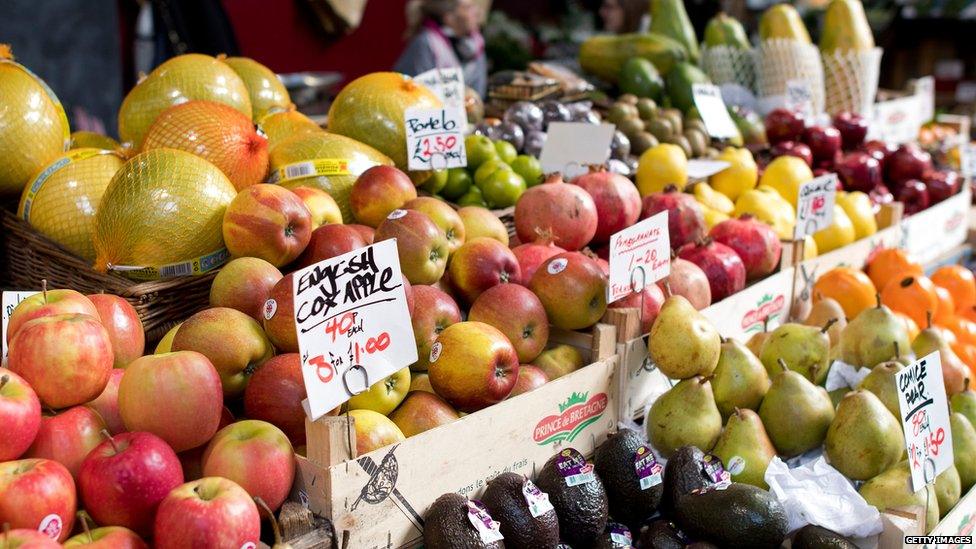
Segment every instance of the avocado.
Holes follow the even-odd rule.
[[[487,543],[482,540],[480,535],[469,519],[469,499],[455,493],[448,493],[438,497],[428,510],[424,517],[424,546],[428,549],[503,549],[504,545],[499,540]]]
[[[640,98],[650,98],[656,101],[661,99],[664,88],[664,81],[657,69],[651,61],[641,57],[632,57],[625,62],[618,79],[618,86],[622,92],[630,94]]]
[[[687,540],[674,524],[663,519],[659,519],[649,524],[641,530],[638,542],[638,547],[644,548],[663,549],[681,549],[685,547]]]
[[[723,488],[716,486],[678,496],[674,511],[675,521],[686,534],[695,539],[712,542],[722,547],[733,548],[779,548],[789,531],[787,515],[781,503],[768,491],[743,483],[735,483]]]
[[[501,523],[500,529],[504,537],[505,547],[509,549],[555,548],[559,541],[559,523],[555,510],[549,505],[544,504],[549,499],[532,482],[522,475],[506,471],[489,481],[481,500],[493,518]],[[543,504],[536,510],[539,515],[534,517],[528,501],[530,498]]]
[[[611,521],[607,525],[606,530],[593,546],[593,549],[632,549],[634,538],[631,531],[625,525]]]
[[[704,488],[713,484],[713,480],[707,476],[703,468],[703,463],[705,455],[699,448],[691,446],[686,446],[680,448],[673,453],[665,466],[662,498],[659,508],[666,517],[674,508],[674,504],[680,496],[688,493],[694,490]]]
[[[638,431],[627,429],[622,429],[612,435],[597,448],[594,455],[594,464],[596,472],[603,482],[608,496],[610,513],[613,518],[632,528],[636,528],[646,518],[654,514],[660,502],[663,489],[661,474],[663,468],[658,462]],[[638,467],[641,468],[642,475],[638,475]]]
[[[745,31],[742,25],[736,18],[729,16],[721,11],[711,19],[704,28],[704,43],[710,47],[726,46],[731,48],[748,50],[751,47]]]
[[[665,80],[667,93],[673,106],[679,109],[683,112],[688,110],[695,105],[693,97],[693,84],[707,84],[711,83],[707,75],[694,65],[690,63],[682,62],[677,64],[667,75]]]
[[[602,482],[579,451],[573,448],[565,448],[549,459],[538,474],[536,484],[543,491],[547,493],[559,519],[560,538],[574,547],[585,548],[591,547],[604,532],[608,519],[608,504],[607,495]]]
[[[809,524],[796,531],[793,538],[791,546],[794,549],[855,549],[857,546],[848,539],[833,531],[817,525]]]

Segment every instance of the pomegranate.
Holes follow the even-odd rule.
[[[885,173],[890,188],[897,193],[898,188],[908,181],[921,179],[925,171],[932,168],[931,155],[924,151],[916,144],[906,144],[901,146],[885,160]]]
[[[675,186],[669,185],[664,191],[651,194],[643,198],[643,206],[640,218],[645,219],[663,211],[668,211],[668,224],[671,249],[676,249],[687,243],[695,241],[704,236],[706,227],[701,206],[691,195],[679,192]]]
[[[708,279],[713,301],[717,302],[745,288],[746,271],[742,260],[733,249],[710,238],[705,238],[693,243],[686,243],[678,252],[678,256],[698,265],[704,272]]]
[[[747,279],[752,280],[763,277],[773,272],[779,263],[781,252],[781,244],[774,230],[768,225],[748,214],[744,214],[738,218],[729,219],[721,222],[714,226],[708,235],[716,242],[727,246],[736,252],[744,265]]]
[[[647,284],[642,292],[633,292],[609,305],[609,308],[635,308],[642,309],[641,323],[642,327],[642,333],[648,333],[664,302],[665,298],[662,290],[657,284]]]
[[[713,302],[708,278],[703,270],[697,265],[687,260],[676,257],[671,260],[670,275],[657,284],[663,289],[667,285],[672,295],[680,295],[686,298],[697,310],[701,310],[709,306]]]
[[[554,245],[550,242],[539,241],[522,244],[515,246],[512,250],[520,266],[522,276],[520,282],[523,286],[527,286],[533,275],[540,265],[552,256],[565,252],[566,250]]]
[[[592,240],[597,231],[597,208],[591,196],[581,187],[560,182],[553,182],[538,185],[530,188],[522,194],[515,206],[514,217],[516,231],[520,241],[524,243],[534,242],[548,236],[554,244],[567,250],[578,250]]]
[[[592,198],[596,206],[597,216],[597,227],[593,242],[598,243],[607,242],[613,234],[634,224],[638,219],[641,209],[641,197],[634,184],[624,176],[607,171],[601,168],[596,168],[589,173],[575,178],[571,183],[583,188]]]

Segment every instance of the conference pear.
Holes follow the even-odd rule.
[[[938,352],[940,356],[941,366],[945,390],[947,395],[951,396],[966,390],[966,380],[969,375],[969,369],[952,349],[939,331],[933,328],[931,324],[931,311],[927,311],[927,318],[928,326],[918,334],[912,343],[912,350],[917,358],[922,358],[934,352]]]
[[[971,381],[967,380],[965,390],[952,396],[950,402],[951,410],[962,414],[967,417],[974,426],[976,426],[976,391],[970,388]]]
[[[722,342],[719,359],[711,382],[716,404],[723,418],[729,418],[736,408],[757,410],[770,385],[770,379],[762,363],[745,345],[734,339],[726,339]]]
[[[832,347],[838,344],[840,340],[840,336],[847,323],[846,317],[843,309],[837,301],[831,298],[818,296],[818,301],[812,305],[809,315],[803,320],[803,324],[811,326],[821,327],[825,325],[832,319],[837,319],[829,328],[827,332],[829,336],[830,342]]]
[[[886,471],[864,483],[858,491],[869,504],[874,506],[880,511],[902,507],[920,506],[926,509],[926,518],[925,533],[929,532],[937,525],[939,518],[938,500],[934,485],[928,485],[924,488],[917,491],[912,491],[912,481],[908,461],[905,459]]]
[[[895,361],[888,361],[877,365],[871,371],[859,384],[858,388],[869,391],[876,395],[890,412],[897,418],[900,416],[900,411],[897,385],[895,377],[896,373],[905,367],[899,362]]]
[[[826,390],[822,387],[815,385],[802,375],[787,368],[784,361],[780,361],[781,372],[773,376],[771,385],[760,406],[759,413],[766,430],[778,453],[786,457],[795,456],[822,445],[835,414],[834,407]]]
[[[771,334],[768,330],[768,316],[763,319],[763,330],[754,334],[746,341],[746,346],[756,357],[760,356],[763,347]]]
[[[976,429],[970,421],[960,413],[955,412],[950,414],[950,426],[952,437],[952,443],[954,459],[954,463],[959,475],[963,493],[968,492],[976,483]]]
[[[962,489],[959,474],[955,466],[950,466],[936,477],[935,488],[940,514],[940,519],[946,516],[961,498]]]
[[[712,452],[722,460],[733,481],[747,483],[764,489],[768,489],[764,476],[769,463],[777,453],[768,435],[760,418],[754,411],[747,409],[736,409],[729,418],[725,428]]]
[[[722,430],[722,417],[715,403],[709,378],[698,376],[681,381],[658,398],[650,408],[645,423],[649,440],[663,456],[668,457],[677,449],[683,446],[695,446],[702,449],[712,449]]]
[[[714,371],[719,359],[721,342],[719,334],[709,321],[695,309],[687,299],[679,295],[671,295],[664,303],[651,328],[649,342],[649,352],[652,359],[660,370],[668,377],[674,379],[687,379],[697,375],[709,375]]]
[[[853,366],[872,368],[882,362],[893,359],[897,343],[899,349],[909,349],[910,344],[906,326],[888,307],[881,304],[879,295],[877,306],[865,309],[852,319],[842,332],[840,343],[840,359]]]
[[[786,323],[776,328],[763,347],[760,358],[768,373],[775,374],[778,370],[778,360],[783,359],[789,369],[802,375],[818,385],[822,385],[828,375],[830,360],[830,340],[827,332],[838,319],[829,319],[822,328],[795,323]]]
[[[835,417],[828,430],[825,442],[825,452],[832,466],[849,478],[856,480],[867,480],[887,470],[901,459],[904,447],[902,431],[899,422],[874,393],[866,390],[856,390],[847,394],[837,407]]]

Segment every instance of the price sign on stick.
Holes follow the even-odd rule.
[[[668,228],[668,211],[663,211],[613,235],[609,244],[609,277],[607,302],[611,303],[647,285],[652,284],[665,277],[670,273],[670,244]]]
[[[435,68],[415,76],[414,80],[430,88],[441,100],[447,107],[464,109],[465,86],[462,69],[458,68]]]
[[[385,241],[321,262],[295,272],[293,276],[294,313],[304,381],[308,396],[308,409],[312,419],[316,419],[366,388],[417,360],[416,346],[406,300],[395,239]]]
[[[413,170],[424,170],[463,167],[467,165],[463,131],[465,122],[461,110],[453,108],[432,109],[422,108],[407,108],[404,114],[408,160],[408,169]]]
[[[577,122],[554,122],[549,124],[546,139],[540,155],[540,163],[545,174],[560,172],[567,181],[573,177],[587,173],[587,166],[605,164],[610,156],[610,149],[615,129],[613,124],[592,124]]]
[[[718,87],[710,84],[693,84],[693,98],[696,106],[710,136],[717,138],[730,138],[740,134],[737,127],[729,114]]]
[[[37,291],[3,291],[0,300],[2,303],[2,309],[0,309],[0,347],[2,347],[2,356],[0,356],[0,361],[7,359],[7,339],[6,337],[9,318],[12,312],[21,301],[38,293]]]
[[[936,476],[953,464],[953,450],[949,420],[947,399],[944,386],[939,352],[933,352],[896,373],[896,379],[901,417],[914,491],[920,490],[927,484],[934,483]]]
[[[813,104],[813,98],[811,89],[808,81],[804,79],[791,79],[786,82],[786,92],[785,105],[788,109],[800,112],[808,119],[812,119],[815,114]]]
[[[832,223],[836,196],[837,174],[827,174],[816,178],[801,185],[798,194],[796,224],[794,230],[794,239],[798,240],[803,238],[827,227]]]

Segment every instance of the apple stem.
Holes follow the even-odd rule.
[[[282,542],[282,538],[279,525],[273,512],[261,497],[253,497],[254,500],[258,507],[268,514],[274,534],[276,545],[280,545]]]
[[[4,386],[8,383],[9,379],[9,375],[2,375],[4,376],[0,376],[0,390],[2,390]]]
[[[900,350],[898,341],[894,341],[893,344],[894,346],[895,358],[897,361],[900,357]]]
[[[94,542],[94,540],[88,522],[88,515],[84,511],[80,511],[76,513],[76,514],[82,526],[84,533],[88,539],[89,544]]]
[[[830,318],[825,324],[821,330],[821,333],[826,333],[835,323],[839,321],[839,319],[835,318]]]
[[[48,300],[47,293],[47,281],[46,279],[42,279],[42,293],[45,304],[47,304]]]
[[[881,296],[880,292],[876,292],[875,296],[876,298],[876,308],[881,308],[882,305]]]
[[[115,442],[113,437],[106,429],[102,429],[100,432],[110,443],[113,449],[116,454],[120,453],[120,450]]]

